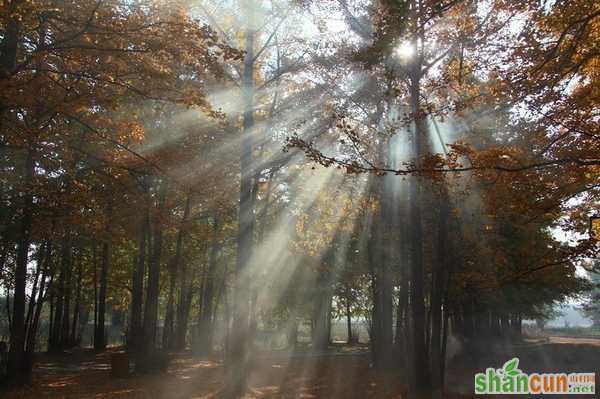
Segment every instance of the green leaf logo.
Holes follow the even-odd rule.
[[[521,370],[518,369],[519,359],[517,358],[513,358],[505,363],[503,366],[503,371],[505,376],[511,377],[516,376],[520,374]]]

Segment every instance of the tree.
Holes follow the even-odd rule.
[[[235,56],[227,47],[218,43],[210,29],[191,20],[176,7],[161,8],[165,3],[154,3],[149,6],[117,2],[63,2],[56,8],[52,2],[32,3],[14,0],[3,4],[3,34],[1,46],[1,90],[0,107],[2,113],[3,145],[11,149],[15,161],[19,162],[23,184],[16,188],[22,199],[18,208],[19,220],[13,223],[18,224],[17,251],[9,372],[14,381],[21,381],[30,367],[24,357],[26,285],[28,254],[32,238],[31,232],[35,216],[34,199],[44,195],[39,189],[49,174],[40,172],[42,163],[56,143],[64,157],[82,150],[72,146],[71,137],[83,133],[99,144],[124,150],[126,141],[141,133],[138,123],[113,117],[122,100],[132,95],[145,99],[153,98],[193,105],[211,112],[200,87],[192,85],[182,89],[172,72],[183,65],[196,74],[218,73],[216,50],[224,57]],[[71,249],[65,247],[65,260]]]

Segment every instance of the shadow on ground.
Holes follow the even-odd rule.
[[[216,398],[222,386],[224,369],[218,361],[195,358],[186,353],[175,356],[167,372],[154,375],[134,375],[125,379],[116,379],[109,376],[109,364],[110,352],[101,354],[81,350],[68,354],[52,356],[44,355],[39,357],[34,374],[33,386],[2,393],[2,398],[10,399],[25,398],[144,398],[161,399]],[[369,357],[364,348],[342,348],[319,354],[279,352],[265,355],[253,364],[249,382],[251,387],[248,398],[325,398],[329,399],[364,398],[401,398],[405,390],[397,373],[375,373],[369,364]],[[521,345],[502,345],[479,349],[473,353],[454,356],[448,367],[446,387],[449,392],[446,397],[455,399],[472,397],[474,373],[481,371],[488,367],[501,367],[503,363],[513,357],[520,357],[520,368],[527,372],[595,372],[600,376],[600,340],[554,338],[544,342],[534,342]]]

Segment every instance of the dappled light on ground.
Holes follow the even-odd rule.
[[[134,375],[125,379],[110,378],[108,370],[109,353],[101,355],[86,351],[78,351],[71,355],[41,356],[32,386],[3,394],[2,399],[37,398],[91,398],[218,399],[223,386],[224,366],[218,361],[194,358],[188,354],[174,354],[168,371],[154,375]],[[252,364],[249,382],[250,389],[245,397],[258,399],[277,398],[335,399],[356,398],[403,398],[407,387],[401,383],[404,374],[401,370],[377,372],[373,369],[364,346],[337,345],[325,353],[315,355],[301,351],[293,354],[289,352],[284,356],[276,351],[259,353]],[[522,369],[529,372],[579,371],[600,373],[600,339],[585,339],[558,337],[530,340],[517,345],[490,345],[487,351],[473,351],[457,355],[449,364],[446,399],[472,398],[473,385],[472,379],[474,374],[488,367],[498,367],[510,356],[520,356]]]

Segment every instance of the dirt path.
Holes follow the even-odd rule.
[[[110,353],[98,354],[88,351],[77,351],[71,354],[55,356],[42,355],[38,360],[34,374],[34,384],[27,388],[0,394],[3,399],[32,398],[149,398],[153,399],[216,398],[222,386],[224,371],[221,363],[211,360],[201,360],[186,354],[177,355],[166,372],[156,375],[134,375],[126,379],[114,379],[109,376]],[[370,366],[368,353],[362,348],[349,350],[335,348],[330,352],[321,354],[278,352],[261,356],[252,366],[249,381],[251,388],[248,398],[321,398],[325,399],[401,398],[405,389],[399,381],[403,378],[397,374],[375,373]],[[474,374],[488,367],[499,367],[513,356],[521,359],[520,368],[527,372],[539,371],[592,372],[600,373],[600,340],[554,337],[545,341],[537,341],[515,346],[496,347],[492,350],[457,356],[448,364],[447,377],[447,388],[457,394],[448,394],[448,398],[472,398]]]

